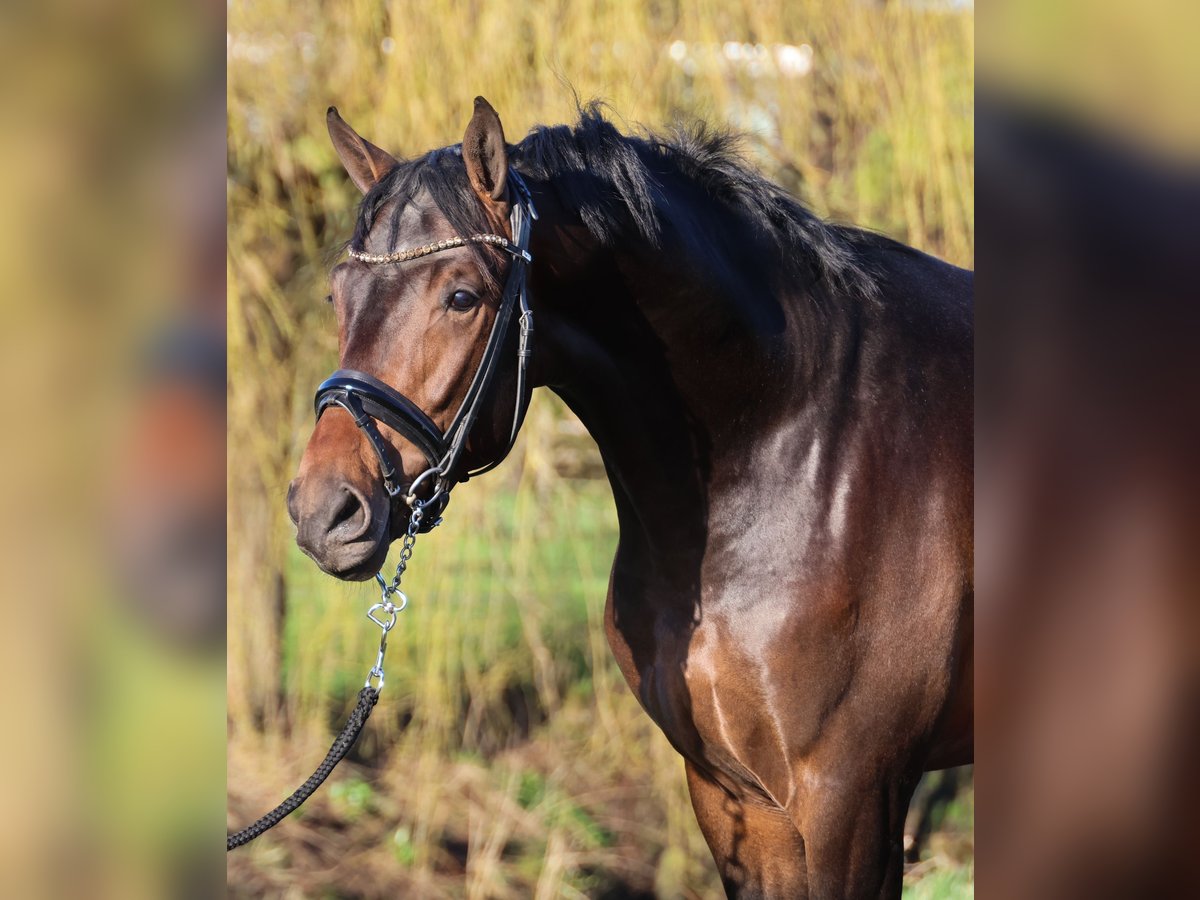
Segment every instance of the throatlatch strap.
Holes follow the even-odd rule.
[[[338,763],[350,750],[379,698],[378,691],[371,687],[365,687],[359,693],[358,702],[342,732],[332,745],[325,759],[310,778],[281,804],[248,827],[227,836],[227,852],[254,839],[280,822],[306,801],[326,779]]]

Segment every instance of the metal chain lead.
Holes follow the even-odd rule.
[[[399,590],[402,578],[411,557],[416,538],[423,516],[424,503],[414,498],[412,502],[412,510],[407,530],[402,540],[402,547],[394,576],[389,584],[385,579],[382,572],[376,574],[376,579],[382,591],[382,601],[385,605],[393,595],[399,594],[406,601],[403,594]],[[403,610],[403,602],[397,609]]]
[[[423,515],[423,502],[412,498],[411,506],[412,510],[408,527],[402,542],[402,547],[395,574],[389,584],[381,572],[376,574],[376,579],[381,589],[381,600],[370,607],[366,613],[367,617],[381,629],[380,641],[375,665],[369,671],[364,687],[373,688],[377,693],[382,690],[384,683],[384,671],[383,667],[388,634],[397,622],[397,614],[405,609],[408,599],[400,587],[403,575],[411,557]],[[374,685],[372,679],[378,679]]]

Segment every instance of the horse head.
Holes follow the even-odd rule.
[[[332,269],[330,300],[337,320],[340,368],[317,394],[318,420],[287,496],[300,547],[327,573],[348,580],[367,580],[380,570],[392,540],[407,532],[410,508],[437,501],[436,515],[453,485],[480,467],[490,468],[508,451],[519,427],[530,390],[524,379],[526,315],[524,272],[531,200],[511,170],[500,119],[486,100],[477,98],[461,147],[443,148],[413,161],[401,161],[361,137],[331,107],[327,122],[333,145],[349,176],[364,195],[347,260]]]

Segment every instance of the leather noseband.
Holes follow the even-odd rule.
[[[345,409],[366,436],[379,460],[382,479],[389,496],[413,505],[418,485],[433,477],[433,494],[421,502],[426,514],[421,517],[420,531],[425,533],[437,525],[449,499],[453,478],[462,481],[496,467],[507,455],[514,444],[527,409],[526,377],[533,327],[526,292],[527,268],[532,259],[528,251],[531,224],[537,217],[528,188],[518,174],[510,168],[508,182],[516,188],[510,220],[513,242],[499,235],[477,235],[437,242],[415,249],[378,256],[351,249],[350,256],[370,264],[398,263],[477,242],[495,245],[513,257],[497,313],[477,371],[452,422],[444,434],[417,405],[389,385],[367,373],[340,368],[319,385],[313,402],[317,419],[332,405]],[[515,308],[520,310],[517,373],[517,396],[509,442],[499,457],[479,469],[456,477],[453,473],[484,399],[498,369],[499,355]],[[404,489],[398,482],[387,444],[376,423],[380,421],[420,449],[429,466]]]

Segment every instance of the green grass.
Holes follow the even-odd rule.
[[[957,867],[934,871],[912,884],[906,884],[903,893],[904,900],[963,900],[974,897],[974,883],[973,872],[968,867]]]
[[[471,691],[538,690],[533,653],[543,648],[551,656],[553,683],[563,689],[590,677],[589,616],[603,605],[616,531],[608,483],[588,481],[573,485],[571,495],[540,506],[538,514],[523,523],[516,508],[527,500],[518,492],[480,499],[469,497],[471,485],[457,491],[442,528],[419,538],[403,587],[410,601],[389,637],[386,666],[388,696],[398,713],[420,712],[419,698],[432,679],[454,707],[450,718],[457,718]],[[345,698],[355,695],[373,660],[379,630],[365,618],[365,609],[379,597],[375,582],[348,586],[335,584],[293,547],[288,554],[288,592],[284,647],[284,674],[298,714],[306,715],[328,704],[330,696]],[[497,557],[517,553],[522,557],[504,566]],[[468,741],[461,749],[474,750]]]

